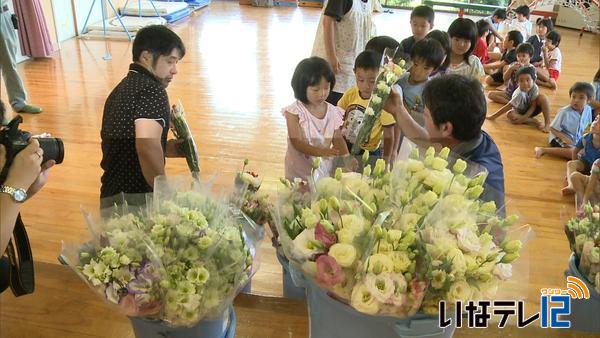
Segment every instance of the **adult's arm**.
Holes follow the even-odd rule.
[[[37,140],[32,139],[29,145],[15,156],[10,168],[6,179],[3,185],[28,190],[32,184],[40,174],[42,157],[40,153],[42,153]],[[20,204],[15,202],[11,196],[5,193],[0,193],[0,252],[4,252],[12,235],[17,216],[20,210]],[[4,168],[6,156],[6,152],[4,146],[0,145],[0,168]]]
[[[136,151],[142,171],[142,173],[147,183],[151,186],[153,186],[155,177],[161,175],[165,175],[165,168],[164,155],[161,140],[163,126],[157,120],[145,119],[137,119],[135,122],[135,126],[136,142],[135,140]]]

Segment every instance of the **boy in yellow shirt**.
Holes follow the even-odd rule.
[[[342,127],[342,133],[350,150],[355,141],[363,121],[367,106],[372,93],[375,88],[377,77],[379,73],[381,60],[381,55],[375,51],[367,50],[359,54],[355,60],[354,71],[356,79],[356,86],[351,88],[346,91],[338,102],[337,106],[345,111],[344,118],[344,123]],[[381,114],[374,126],[369,137],[361,147],[361,153],[365,151],[369,151],[370,155],[376,158],[382,157],[387,161],[392,160],[393,146],[395,141],[394,136],[394,126],[396,123],[394,116],[383,110]],[[383,155],[381,152],[380,146],[383,138]]]

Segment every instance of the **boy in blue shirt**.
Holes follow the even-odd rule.
[[[580,139],[592,122],[592,113],[591,108],[587,103],[593,98],[594,90],[591,84],[584,82],[577,82],[570,88],[569,92],[571,99],[570,104],[560,109],[551,124],[549,139],[550,147],[535,147],[535,155],[537,159],[545,154],[568,159],[572,159],[572,150],[578,140]]]
[[[600,157],[600,124],[599,117],[598,117],[591,123],[590,132],[579,139],[572,151],[573,159],[567,163],[567,186],[562,189],[562,195],[569,195],[575,193],[573,179],[578,180],[578,174],[589,175],[593,165]]]

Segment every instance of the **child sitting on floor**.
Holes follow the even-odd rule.
[[[534,50],[533,46],[528,43],[522,43],[517,48],[516,52],[517,58],[516,62],[513,62],[506,70],[503,75],[503,79],[507,85],[506,86],[505,90],[497,90],[491,91],[488,95],[488,97],[491,101],[503,104],[507,104],[512,97],[512,95],[518,86],[516,74],[517,70],[523,67],[534,67],[529,63]]]
[[[511,101],[487,118],[493,120],[507,112],[507,116],[511,123],[516,124],[530,124],[535,126],[543,132],[549,132],[550,126],[549,103],[545,95],[539,93],[539,88],[535,83],[536,75],[534,67],[522,67],[517,71],[516,76],[518,80],[518,87],[513,93]],[[543,123],[534,117],[540,113],[543,113],[544,119]]]
[[[478,79],[478,80],[485,75],[483,67],[480,60],[476,56],[472,55],[477,43],[478,37],[477,29],[475,24],[472,20],[464,18],[458,18],[452,23],[448,29],[448,33],[450,37],[451,51],[449,56],[450,60],[449,64],[446,70],[446,74],[457,74]]]
[[[594,89],[589,83],[583,82],[577,82],[570,88],[569,93],[571,100],[569,105],[560,109],[552,122],[549,138],[550,147],[535,147],[535,155],[537,159],[545,154],[568,159],[572,159],[572,149],[585,132],[593,120],[591,107],[588,104],[589,100],[593,97]]]
[[[553,89],[557,89],[557,81],[561,72],[562,58],[562,54],[559,48],[559,46],[561,39],[561,35],[555,31],[551,31],[546,36],[546,40],[543,49],[543,61],[547,71],[540,71],[540,76],[537,81],[539,85]]]
[[[579,139],[576,145],[572,150],[573,160],[567,162],[567,186],[562,189],[562,195],[569,195],[575,193],[575,191],[572,180],[574,173],[579,172],[589,175],[593,163],[600,158],[600,124],[598,116],[592,123],[590,128],[590,132]]]
[[[485,83],[489,86],[498,86],[504,84],[503,75],[506,67],[516,61],[516,48],[523,42],[523,38],[520,32],[516,31],[510,31],[507,35],[503,42],[504,51],[501,57],[500,61],[490,63],[484,66],[485,72],[492,74],[485,77]]]
[[[543,61],[542,50],[544,45],[545,39],[547,33],[553,30],[553,24],[551,18],[538,18],[536,22],[536,28],[537,34],[530,37],[527,41],[529,43],[534,47],[534,53],[531,59],[531,63],[538,67],[543,66]]]

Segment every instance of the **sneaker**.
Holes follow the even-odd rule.
[[[37,107],[29,104],[24,105],[21,109],[16,112],[19,113],[23,113],[38,114],[42,112],[43,111],[42,108]]]

